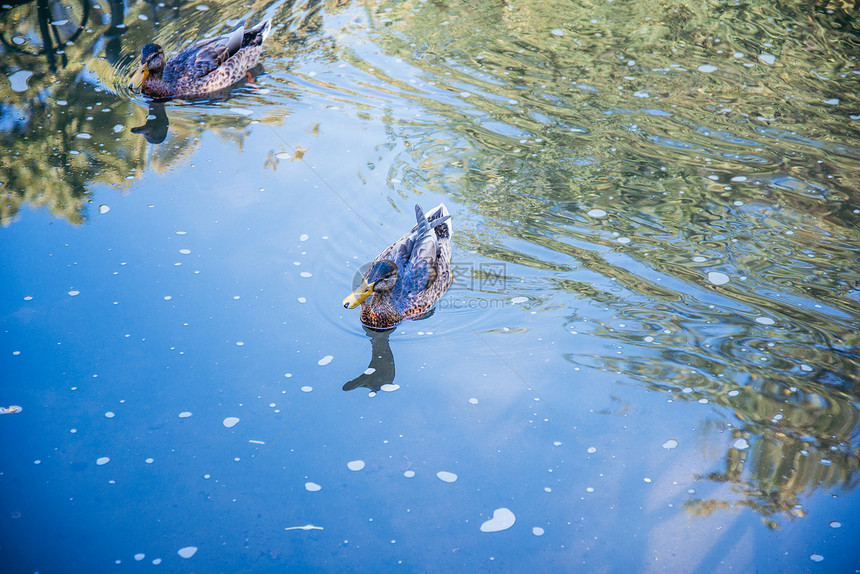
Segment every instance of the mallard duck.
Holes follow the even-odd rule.
[[[195,43],[183,50],[166,62],[162,47],[153,43],[147,44],[141,49],[140,66],[131,79],[130,89],[140,89],[143,94],[157,99],[198,97],[230,86],[242,78],[257,62],[262,50],[262,43],[271,31],[271,20],[267,20],[245,31],[243,19],[233,30],[224,35]]]
[[[391,329],[405,319],[419,319],[428,315],[453,282],[453,273],[451,267],[451,244],[452,228],[449,214],[443,203],[425,214],[419,204],[415,206],[417,223],[410,231],[375,258],[364,276],[360,286],[342,301],[345,308],[351,309],[361,304],[361,322],[372,329]]]

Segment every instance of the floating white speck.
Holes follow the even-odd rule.
[[[86,132],[81,132],[75,135],[75,137],[79,139],[83,139],[87,140],[91,139],[92,135]]]
[[[478,404],[478,402],[479,402],[477,398],[470,398],[468,402],[471,404]]]
[[[533,535],[538,536],[542,536],[545,532],[543,528],[539,527],[533,527],[532,530]]]
[[[231,428],[236,425],[239,421],[240,419],[237,417],[228,417],[223,420],[222,424],[227,428]]]
[[[364,372],[365,375],[369,375],[373,374],[376,370],[376,369],[372,367],[368,367]]]
[[[829,527],[830,526],[833,528],[840,528],[842,525],[843,524],[839,521],[834,520],[829,523]]]
[[[384,384],[379,388],[383,391],[388,392],[392,392],[397,390],[400,389],[400,385],[396,384]]]
[[[838,105],[840,101],[838,98],[831,98],[833,99],[824,100],[823,103],[829,105]]]
[[[633,93],[634,98],[635,97],[642,98],[650,98],[650,94],[648,92],[644,91],[637,91]]]
[[[528,301],[528,298],[523,296],[518,296],[511,299],[511,303],[517,304],[522,303]]]
[[[441,480],[448,483],[452,483],[456,481],[458,477],[453,473],[445,471],[437,472],[437,477]]]
[[[817,554],[818,553],[814,553],[809,556],[812,561],[819,562],[823,561],[824,558],[823,555]]]
[[[764,63],[768,65],[773,65],[775,62],[775,56],[771,54],[765,53],[763,53],[758,56],[759,60]]]
[[[728,391],[728,396],[732,397],[736,396],[740,394],[740,391],[735,389]]]
[[[162,298],[166,301],[168,301],[172,299],[172,296],[168,295],[169,296],[165,296]]]
[[[733,448],[740,450],[744,450],[748,448],[750,446],[747,440],[743,438],[737,438],[732,444]]]
[[[145,554],[141,553],[138,553],[134,555],[134,559],[137,561],[140,561],[144,559],[145,558]]]
[[[148,464],[152,464],[154,461],[154,459],[152,458],[147,458],[146,460],[145,458],[145,463]]]
[[[304,297],[298,297],[297,300],[298,302],[303,304],[307,302],[307,299]]]
[[[70,290],[68,293],[69,296],[77,296],[80,292],[81,291],[75,290]]]
[[[748,180],[749,179],[745,176],[733,176],[730,181],[735,182],[744,182]]]
[[[590,210],[586,213],[591,217],[598,218],[606,217],[607,213],[604,209],[595,208]]]
[[[665,449],[670,450],[678,447],[679,443],[676,439],[670,439],[663,443],[662,447]]]
[[[121,124],[115,124],[113,127],[113,132],[116,133],[120,133],[124,128],[125,127]]]
[[[245,343],[241,341],[237,341],[235,344],[237,345],[235,346],[244,346]]]
[[[562,37],[564,34],[564,30],[560,29],[552,29],[551,32],[551,34],[558,37]]]
[[[104,415],[106,418],[111,418],[115,417],[115,413],[111,411],[107,411]]]
[[[703,73],[711,73],[719,69],[717,68],[719,67],[709,64],[705,64],[698,66],[697,70]]]
[[[714,271],[708,273],[708,278],[709,282],[715,285],[720,285],[728,283],[731,279],[726,274],[719,272],[712,272]]]
[[[415,476],[415,472],[411,470],[408,470],[404,472],[404,477],[409,478],[411,478]]]
[[[315,492],[320,491],[322,487],[320,485],[313,482],[306,482],[305,485],[305,489],[310,492]]]
[[[188,411],[184,411],[179,413],[179,417],[182,418],[186,418],[192,416],[192,413]]]
[[[308,272],[302,272],[301,271],[300,276],[304,278],[308,278],[312,276],[312,273]]]
[[[96,464],[101,466],[106,464],[110,461],[110,457],[100,457],[96,460]]]
[[[772,318],[760,316],[755,318],[755,322],[765,325],[773,325],[776,323],[775,322]]]
[[[19,70],[9,75],[8,78],[10,82],[12,91],[19,92],[25,91],[29,88],[28,83],[29,78],[33,75],[33,71]]]
[[[193,546],[188,546],[190,547],[185,547],[180,549],[177,553],[178,553],[180,557],[187,559],[191,558],[196,552],[197,552],[198,548]]]
[[[281,152],[275,155],[275,157],[280,160],[288,160],[292,158],[293,156],[294,155],[288,152]]]
[[[157,558],[152,560],[152,564],[157,565],[159,565],[162,561],[162,559],[161,558]]]
[[[309,238],[310,237],[306,234],[302,234],[299,238],[300,241],[303,242],[308,240]]]
[[[701,263],[701,262],[705,262],[709,259],[708,258],[703,256],[695,256],[690,259],[694,262]]]
[[[312,392],[313,388],[314,387],[308,386],[302,386],[300,390],[307,393],[310,392]]]
[[[496,532],[505,530],[513,526],[515,522],[515,514],[506,508],[500,508],[495,510],[491,519],[483,523],[479,529],[483,532]]]
[[[347,463],[347,467],[353,471],[358,471],[362,470],[365,466],[365,462],[361,460],[355,460]]]
[[[179,253],[186,255],[191,253],[192,252],[188,249],[181,249],[180,248]]]
[[[100,214],[104,214],[109,213],[110,209],[109,205],[105,204],[101,204],[100,206],[99,204],[98,210]]]
[[[591,454],[595,453],[597,450],[596,448],[592,446],[593,447],[589,447],[587,450],[588,453]]]
[[[652,481],[653,480],[649,477],[645,477],[644,476],[643,481],[647,483],[651,483]]]
[[[801,370],[805,371],[806,372],[810,372],[813,370],[812,367],[806,364],[801,364],[800,366]]]
[[[323,366],[324,366],[328,364],[333,360],[333,356],[331,355],[327,355],[318,361],[318,365]]]
[[[286,527],[285,529],[286,531],[293,530],[323,530],[323,527],[317,526],[311,524],[307,524],[302,526]]]

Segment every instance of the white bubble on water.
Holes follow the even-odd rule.
[[[515,514],[507,508],[502,507],[495,510],[491,519],[486,521],[481,525],[480,530],[483,532],[496,532],[505,530],[513,526],[515,522]]]
[[[96,460],[96,464],[101,466],[106,464],[110,461],[110,457],[100,457]]]
[[[437,477],[441,480],[448,483],[452,483],[456,481],[458,477],[456,474],[446,471],[437,471]]]
[[[697,70],[703,73],[711,73],[719,69],[717,68],[719,67],[709,64],[705,64],[698,66]]]
[[[362,470],[365,466],[365,462],[361,460],[355,460],[347,463],[348,468],[353,471],[358,471]]]
[[[300,390],[307,393],[310,392],[312,392],[313,388],[314,387],[308,386],[302,386]]]
[[[755,318],[755,322],[765,325],[774,325],[775,323],[774,319],[767,317],[760,316]]]
[[[471,404],[478,404],[478,402],[479,402],[477,398],[470,398],[468,402]]]
[[[379,388],[383,391],[388,392],[392,392],[397,390],[400,389],[400,385],[396,384],[384,384]]]
[[[184,412],[180,412],[178,416],[181,418],[187,418],[193,415],[192,414],[190,411],[182,411]]]
[[[109,205],[105,204],[100,204],[98,208],[98,210],[100,214],[104,214],[108,213],[111,209]]]
[[[137,561],[140,561],[144,559],[145,558],[145,554],[141,553],[138,553],[134,555],[134,559]]]
[[[518,296],[511,299],[511,303],[517,304],[522,303],[528,301],[528,298],[523,296]]]
[[[70,290],[68,293],[69,296],[76,296],[80,294],[80,291],[76,290]]]
[[[318,361],[318,365],[323,366],[327,365],[333,360],[333,356],[331,355],[327,355]]]
[[[812,561],[819,562],[823,561],[824,557],[820,554],[814,553],[809,556]]]
[[[765,53],[763,53],[758,56],[759,60],[764,63],[768,65],[773,65],[775,62],[775,56],[771,54]]]
[[[533,527],[532,529],[532,533],[536,536],[542,536],[545,532],[543,528],[539,527]]]
[[[587,451],[589,454],[593,454],[593,453],[597,452],[597,450],[596,448],[592,446],[587,449]]]
[[[306,234],[302,234],[299,238],[300,241],[303,242],[308,240],[309,238],[310,237]]]
[[[748,448],[750,446],[747,440],[743,438],[737,438],[732,444],[733,448],[740,450],[744,450]]]
[[[720,285],[728,283],[730,280],[729,276],[723,273],[719,272],[712,272],[714,271],[708,273],[708,278],[709,282],[715,285]]]
[[[415,472],[411,470],[407,470],[404,472],[404,476],[407,478],[411,478],[415,476]]]
[[[223,425],[227,428],[231,428],[235,426],[239,421],[240,419],[237,417],[226,417],[222,422]]]
[[[679,446],[679,442],[675,439],[670,439],[663,443],[662,447],[667,450],[670,450],[678,447]]]
[[[198,548],[193,546],[190,546],[182,548],[177,552],[179,556],[185,559],[191,558],[198,550]]]
[[[305,485],[305,489],[310,492],[315,492],[320,491],[322,487],[318,484],[313,482],[306,482]]]
[[[607,213],[604,209],[595,208],[590,210],[586,213],[591,217],[598,218],[606,217]]]

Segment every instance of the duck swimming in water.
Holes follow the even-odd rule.
[[[415,206],[417,223],[410,231],[375,258],[366,272],[360,286],[342,301],[345,308],[351,309],[361,304],[361,322],[372,329],[390,329],[406,319],[420,319],[430,314],[435,304],[444,294],[453,282],[453,274],[451,266],[451,244],[452,228],[449,214],[443,203],[425,214],[419,205]]]
[[[130,88],[139,89],[145,95],[158,99],[199,97],[228,87],[244,77],[249,69],[256,65],[262,50],[262,44],[271,31],[271,20],[267,20],[245,31],[243,19],[233,30],[224,35],[195,43],[181,51],[168,61],[161,47],[153,43],[147,44],[142,48],[139,67],[132,78]]]

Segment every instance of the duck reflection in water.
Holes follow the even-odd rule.
[[[137,134],[142,134],[148,143],[155,144],[159,144],[163,142],[167,135],[169,127],[169,120],[165,110],[165,103],[154,102],[150,104],[148,116],[144,125],[131,128],[131,132]]]
[[[394,359],[389,343],[389,336],[394,327],[406,319],[417,320],[429,317],[434,311],[434,305],[445,293],[453,282],[451,263],[451,245],[452,227],[449,214],[443,203],[425,214],[420,205],[415,205],[416,225],[409,232],[385,250],[371,262],[358,287],[342,301],[345,308],[352,309],[361,304],[361,321],[371,341],[372,353],[370,364],[365,373],[345,384],[343,389],[349,391],[362,385],[375,391],[394,380]]]

